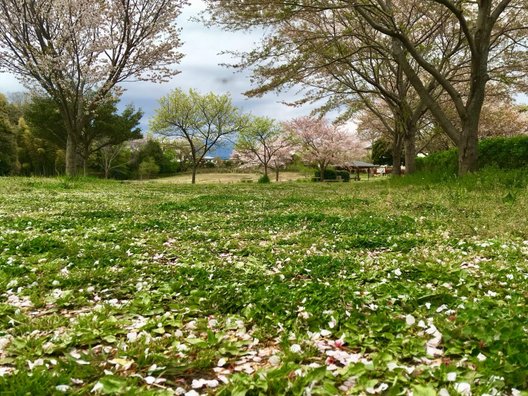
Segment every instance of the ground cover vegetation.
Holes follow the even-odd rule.
[[[512,170],[497,178],[494,171],[460,178],[419,176],[365,183],[305,183],[178,186],[144,182],[127,183],[85,179],[1,178],[0,213],[0,388],[2,394],[104,393],[109,394],[309,394],[318,395],[353,394],[502,394],[525,395],[528,384],[527,327],[528,229],[524,218],[528,208],[528,180],[523,172]]]

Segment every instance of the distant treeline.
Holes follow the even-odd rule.
[[[103,103],[94,114],[89,115],[89,121],[81,134],[77,143],[77,166],[84,174],[117,179],[148,178],[161,174],[169,175],[188,169],[189,148],[181,142],[169,142],[162,139],[144,138],[139,127],[139,123],[143,113],[129,105],[119,113],[117,106],[118,100],[114,98]],[[65,155],[67,140],[63,119],[57,106],[49,97],[25,94],[16,94],[9,100],[0,93],[0,176],[14,175],[29,176],[53,176],[65,174]]]

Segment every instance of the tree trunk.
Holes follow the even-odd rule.
[[[277,182],[279,182],[279,169],[278,165],[275,169],[275,177],[276,175],[275,180]]]
[[[111,167],[111,162],[113,162],[109,159],[104,159],[104,173],[105,179],[109,179],[109,175]]]
[[[67,176],[75,176],[77,173],[77,161],[76,144],[74,139],[71,133],[68,133],[67,140],[65,156],[65,172]]]
[[[416,132],[414,128],[410,127],[407,132],[404,138],[405,162],[405,173],[410,174],[415,173],[416,169]]]
[[[268,164],[266,163],[264,163],[264,176],[268,177]]]
[[[478,171],[478,135],[473,129],[471,125],[467,125],[464,129],[458,147],[458,173],[460,177],[468,173]]]
[[[325,176],[326,166],[322,164],[319,164],[320,174],[320,181],[323,182],[325,181]]]
[[[83,159],[83,176],[86,177],[88,172],[88,156],[89,156],[85,151]]]
[[[486,83],[489,78],[487,71],[488,47],[482,44],[489,40],[488,36],[482,37],[477,33],[476,37],[480,39],[480,50],[479,56],[474,56],[472,63],[472,75],[473,79],[469,97],[469,104],[467,107],[467,112],[462,127],[460,138],[458,142],[458,175],[461,176],[478,170],[478,139],[480,118],[485,98],[485,91]]]
[[[402,144],[402,140],[400,134],[396,134],[396,135],[393,139],[392,151],[393,159],[393,165],[392,174],[397,176],[401,175],[401,164]]]
[[[192,184],[196,184],[196,178],[197,168],[197,164],[193,164],[192,169]]]

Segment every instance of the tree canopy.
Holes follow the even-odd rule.
[[[186,0],[118,0],[96,1],[70,0],[5,0],[0,3],[0,69],[15,73],[25,85],[31,88],[36,86],[48,94],[59,108],[67,135],[66,144],[66,173],[72,175],[76,173],[77,163],[77,146],[90,114],[95,111],[102,101],[110,95],[118,95],[121,89],[116,85],[131,78],[162,81],[175,74],[174,64],[179,62],[181,55],[177,50],[180,45],[176,19]]]
[[[293,139],[285,132],[283,127],[274,120],[266,117],[252,117],[245,128],[239,132],[235,146],[235,151],[232,157],[244,163],[261,165],[264,169],[264,175],[268,178],[268,170],[270,167],[276,170],[276,178],[278,178],[279,168],[291,159],[294,145]]]
[[[524,89],[526,72],[527,4],[520,0],[487,0],[482,2],[442,0],[398,0],[383,2],[377,0],[292,2],[279,0],[238,2],[231,0],[209,0],[208,5],[212,22],[230,29],[250,29],[257,26],[267,28],[261,47],[244,54],[237,66],[252,69],[256,87],[247,93],[251,95],[301,84],[309,88],[301,102],[327,99],[326,106],[330,108],[344,107],[343,116],[348,117],[358,109],[358,99],[373,112],[376,106],[368,106],[373,86],[377,92],[398,93],[398,88],[373,84],[384,69],[378,61],[384,61],[395,84],[408,84],[406,91],[420,99],[410,106],[408,99],[398,100],[401,111],[395,112],[397,125],[405,125],[422,113],[427,109],[444,132],[459,147],[459,172],[463,174],[476,168],[476,146],[480,117],[487,87],[506,84],[514,89]]]
[[[207,94],[201,94],[191,88],[187,94],[178,88],[166,96],[160,99],[158,108],[150,124],[152,132],[168,137],[186,139],[191,149],[192,175],[192,184],[196,182],[196,172],[199,165],[212,148],[223,143],[230,137],[243,130],[247,125],[247,120],[233,104],[229,95],[217,95],[211,92]]]

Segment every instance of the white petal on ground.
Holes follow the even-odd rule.
[[[274,355],[269,358],[269,362],[272,366],[276,366],[280,365],[281,361],[281,358],[279,356],[275,355]]]
[[[300,353],[302,350],[301,346],[298,344],[293,344],[292,346],[291,344],[290,350],[291,352],[296,353]]]
[[[471,386],[469,383],[465,382],[459,382],[461,383],[456,383],[454,386],[455,389],[459,394],[469,396],[471,395]]]
[[[480,352],[478,356],[477,354],[477,359],[482,362],[483,361],[484,361],[488,358],[483,354],[481,353]]]
[[[205,384],[205,380],[201,379],[195,380],[197,379],[194,379],[191,385],[193,389],[198,389],[202,388]]]
[[[104,386],[101,382],[97,382],[94,386],[91,391],[93,393],[103,390]]]
[[[144,378],[145,382],[150,385],[154,384],[156,381],[156,379],[152,376],[148,376]]]

